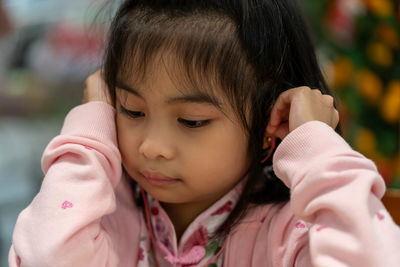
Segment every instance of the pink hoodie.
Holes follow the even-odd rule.
[[[290,203],[255,206],[228,237],[224,242],[208,239],[210,233],[221,224],[236,203],[241,191],[242,183],[197,217],[187,229],[178,244],[172,224],[159,202],[147,195],[154,235],[157,243],[156,256],[161,267],[168,266],[202,266],[218,252],[223,242],[225,247],[220,256],[208,266],[242,267],[279,266],[318,266],[395,267],[400,266],[400,229],[393,221],[380,200],[386,187],[373,162],[351,149],[345,141],[324,123],[313,121],[301,126],[289,134],[278,147],[273,159],[275,172],[291,190]],[[99,102],[93,102],[73,108],[67,116],[61,134],[50,142],[43,155],[42,166],[45,176],[41,189],[30,205],[19,215],[14,231],[13,242],[9,255],[9,266],[55,267],[68,266],[103,266],[140,267],[153,266],[154,257],[143,211],[134,203],[132,191],[121,171],[121,159],[117,146],[114,120],[115,110],[109,105]]]

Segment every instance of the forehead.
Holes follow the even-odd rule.
[[[138,64],[132,64],[130,68],[124,68],[124,70],[118,77],[116,85],[125,92],[131,93],[143,98],[147,95],[154,94],[162,95],[168,98],[175,98],[184,97],[194,100],[205,100],[221,108],[227,105],[227,98],[222,87],[217,81],[216,74],[211,72],[201,74],[184,65],[173,53],[164,51],[164,53],[159,53],[150,60],[147,61],[145,66]]]
[[[117,30],[115,38],[111,43],[120,48],[108,53],[112,59],[113,67],[116,71],[117,80],[122,80],[134,84],[150,84],[156,75],[160,74],[160,68],[165,68],[171,81],[175,83],[175,87],[182,93],[197,91],[220,98],[228,93],[227,88],[236,86],[233,72],[244,73],[238,70],[239,61],[243,61],[245,56],[239,44],[235,24],[227,15],[214,11],[204,11],[194,10],[182,12],[170,12],[163,10],[155,10],[143,7],[135,10],[125,16]]]

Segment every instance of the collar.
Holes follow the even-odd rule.
[[[147,194],[147,200],[155,241],[158,246],[157,253],[158,257],[161,261],[165,260],[173,264],[191,265],[198,264],[211,258],[221,250],[222,241],[211,238],[217,229],[223,224],[238,201],[239,197],[243,190],[245,178],[230,191],[206,210],[196,217],[196,218],[188,227],[183,234],[179,243],[179,245],[174,227],[170,219],[158,200]]]

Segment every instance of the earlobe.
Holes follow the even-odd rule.
[[[273,136],[267,135],[265,135],[264,138],[263,144],[263,148],[264,150],[270,147],[272,140]]]
[[[274,136],[268,135],[266,134],[264,138],[263,149],[264,151],[265,149],[265,153],[262,154],[265,155],[261,161],[261,164],[265,163],[272,154],[276,146],[276,137]]]

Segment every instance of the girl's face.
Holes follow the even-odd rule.
[[[139,84],[133,84],[129,81],[119,81],[116,95],[117,121],[118,140],[124,166],[128,174],[156,199],[166,203],[198,203],[213,203],[235,186],[243,177],[248,167],[247,145],[248,141],[244,130],[229,104],[221,96],[214,100],[205,95],[177,88],[177,83],[172,81],[164,66],[160,66],[147,75],[147,79]],[[221,110],[217,107],[219,103]]]

